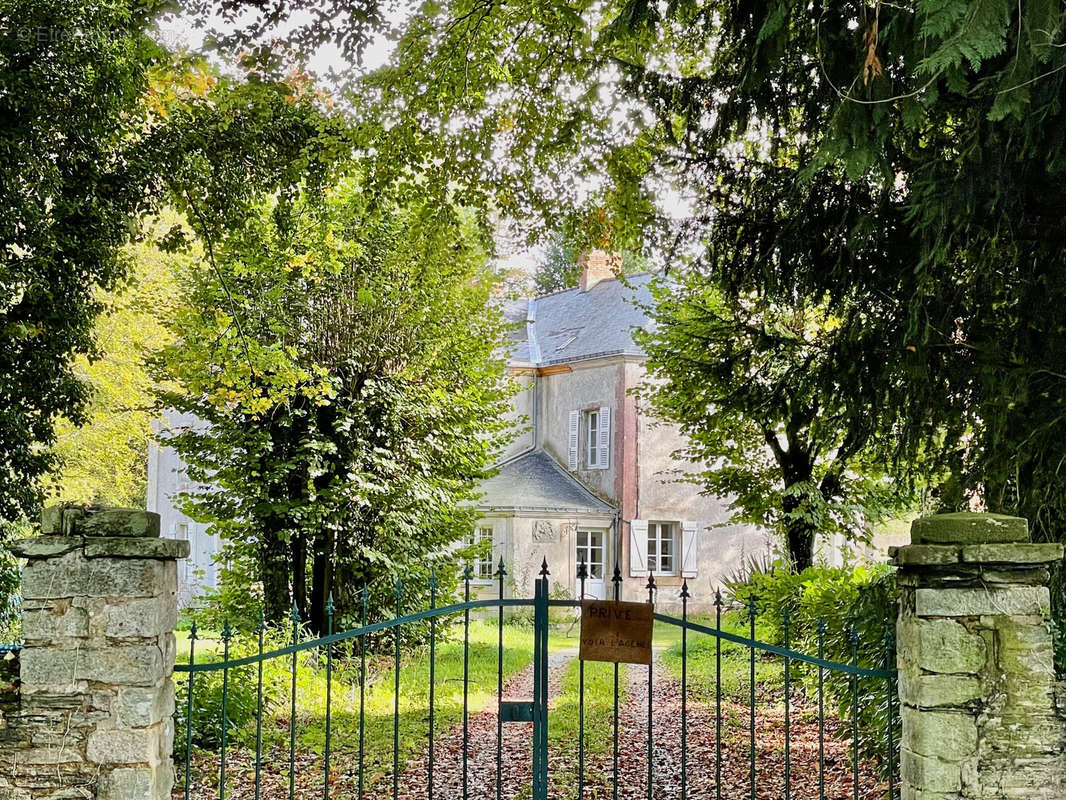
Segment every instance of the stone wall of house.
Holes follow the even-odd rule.
[[[901,610],[897,628],[899,684],[902,720],[901,771],[903,800],[929,800],[1025,798],[1032,800],[1066,797],[1066,729],[1056,687],[1050,624],[1049,566],[1063,558],[1062,544],[1030,544],[1026,520],[989,514],[948,514],[916,520],[912,530],[912,544],[895,552],[901,593]]]
[[[18,686],[11,668],[0,680],[0,800],[162,800],[169,797],[172,782],[174,629],[176,621],[177,560],[188,555],[188,542],[159,538],[159,515],[136,510],[52,508],[44,512],[43,536],[14,543],[11,550],[28,561],[23,574],[23,647],[18,657]]]

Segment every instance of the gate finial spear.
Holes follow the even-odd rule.
[[[584,580],[588,577],[584,554],[582,554],[580,562],[578,563],[576,577],[580,580]]]
[[[720,587],[716,589],[715,594],[714,604],[717,608],[721,608],[723,605],[723,599]]]
[[[501,554],[498,564],[496,575],[497,577],[502,578],[508,574],[505,568],[505,562]]]
[[[683,600],[687,600],[690,596],[689,589],[687,583],[687,578],[685,578],[681,587],[680,596]]]
[[[545,577],[550,574],[545,556],[542,560],[542,565],[540,573],[539,572],[540,576]]]

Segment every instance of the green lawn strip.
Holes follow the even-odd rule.
[[[702,702],[714,702],[716,689],[716,636],[689,631],[687,646],[687,682],[692,697]],[[746,702],[750,695],[750,651],[747,647],[722,640],[721,652],[721,682],[723,698]],[[755,663],[756,687],[776,690],[783,687],[784,673],[783,662],[780,657],[756,651]],[[661,661],[668,674],[677,681],[681,675],[682,651],[680,628],[676,640],[662,652]],[[733,614],[723,616],[722,631],[745,637],[750,636],[750,629]],[[763,640],[758,625],[755,640]]]
[[[368,677],[365,712],[365,757],[367,786],[371,786],[391,770],[393,749],[395,694],[394,671],[389,657],[375,659],[373,674]],[[425,748],[428,739],[429,661],[428,647],[404,658],[400,671],[398,730],[401,770],[406,760]],[[461,723],[463,706],[463,644],[460,629],[456,629],[449,641],[437,643],[435,660],[434,727],[439,734]],[[498,626],[491,621],[471,621],[469,644],[469,687],[467,699],[469,713],[473,715],[496,703]],[[334,680],[332,714],[332,749],[338,762],[358,758],[359,698],[357,666],[348,664]],[[299,742],[319,752],[324,746],[325,676],[320,670],[301,670],[298,676]],[[533,651],[531,631],[504,625],[503,673],[504,681],[531,663]]]
[[[558,695],[549,714],[548,735],[552,764],[548,777],[557,796],[569,796],[577,785],[579,734],[579,679],[580,661],[575,657],[567,666],[561,680]],[[586,764],[605,763],[610,757],[612,745],[614,694],[614,665],[606,662],[585,662],[585,700],[584,745]],[[619,692],[619,707],[623,706],[626,700],[626,681],[623,667],[620,673]],[[586,766],[586,776],[595,773]]]
[[[364,759],[366,787],[370,787],[389,773],[393,764],[394,672],[392,656],[380,654],[368,657],[364,723]],[[298,760],[320,771],[325,738],[326,681],[324,656],[313,650],[299,652],[296,671]],[[359,749],[359,655],[334,659],[331,698],[331,764],[335,771],[355,772]],[[426,645],[402,656],[400,668],[398,730],[401,771],[405,762],[424,748],[428,739],[429,649]],[[461,723],[463,704],[463,644],[461,624],[454,627],[446,640],[437,641],[434,662],[434,725],[438,735]],[[468,709],[471,716],[496,703],[498,626],[495,621],[473,619],[470,624]],[[264,661],[264,682],[270,700],[263,714],[263,752],[287,755],[289,734],[291,655]],[[251,718],[230,734],[231,745],[254,753],[255,666],[230,671],[230,706],[251,704]],[[504,681],[530,664],[533,652],[532,630],[523,627],[504,625],[503,673]],[[279,775],[288,771],[288,764],[274,759],[263,769]],[[213,786],[217,782],[210,769],[201,769],[200,779]],[[217,760],[217,753],[200,751],[198,762]],[[203,699],[198,688],[197,703]]]

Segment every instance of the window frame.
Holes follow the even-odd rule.
[[[679,574],[679,539],[680,523],[676,521],[648,521],[647,548],[646,558],[648,571],[652,576],[675,577]],[[670,552],[668,556],[670,560],[671,569],[667,570],[662,569],[663,561],[662,544],[665,540],[670,542]],[[669,535],[664,537],[663,533],[664,529],[669,531]],[[653,556],[653,541],[655,546]]]
[[[599,409],[586,411],[586,464],[588,469],[600,469],[599,456],[600,416]],[[595,425],[592,424],[595,419]]]
[[[599,581],[606,581],[607,569],[607,559],[608,529],[591,527],[577,529],[575,535],[575,555],[577,563],[581,563],[581,556],[583,552],[586,556],[585,562],[587,567],[591,567],[593,563],[591,556],[593,549],[599,550],[601,554],[601,560],[597,562],[601,570],[601,575],[596,577],[589,573],[586,580]],[[599,535],[600,539],[599,546],[594,548],[590,541],[589,535]],[[582,533],[586,536],[585,544],[581,543]]]
[[[495,539],[493,525],[476,525],[471,533],[468,542],[471,546],[476,545],[483,541],[487,540],[491,543],[488,556],[477,556],[472,559],[470,565],[472,573],[471,583],[478,584],[492,584],[495,575],[494,554]]]

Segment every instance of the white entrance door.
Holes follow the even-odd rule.
[[[577,543],[576,562],[580,564],[583,558],[587,569],[584,597],[578,599],[606,599],[606,551],[607,531],[603,529],[578,529],[577,534]],[[577,591],[581,591],[579,582]]]

